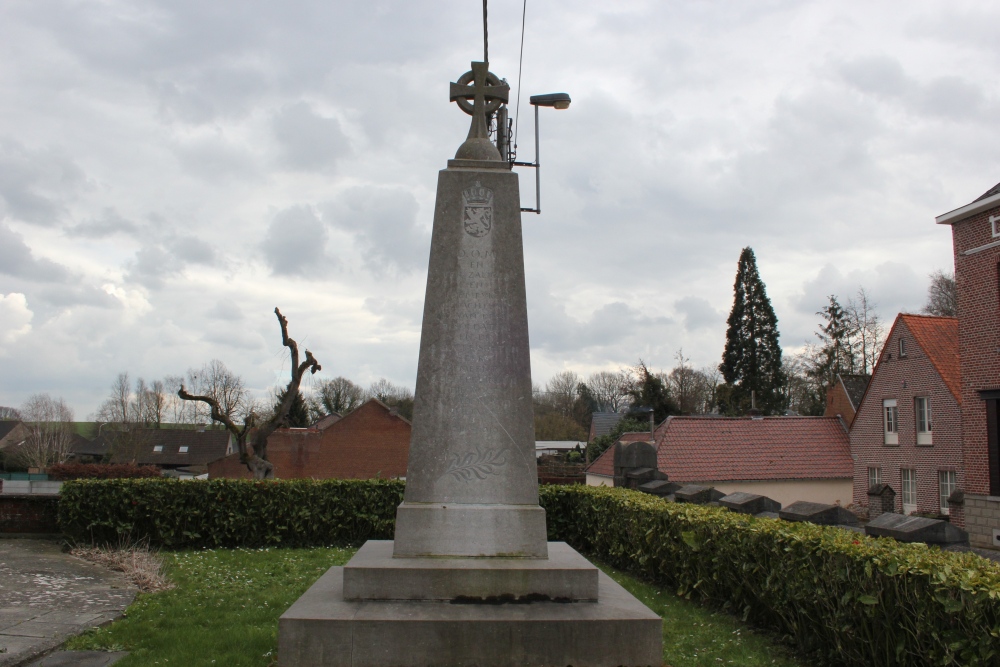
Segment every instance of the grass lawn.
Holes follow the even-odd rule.
[[[275,663],[278,618],[329,566],[345,564],[355,550],[339,548],[300,549],[222,550],[163,552],[167,575],[177,586],[169,591],[140,595],[118,622],[72,639],[66,647],[75,650],[129,650],[131,654],[115,666],[178,665],[190,666],[213,665],[230,667],[249,666],[264,667]],[[721,665],[803,667],[787,650],[728,615],[713,612],[701,606],[602,566],[612,577],[664,618],[664,663],[673,667],[714,666]]]

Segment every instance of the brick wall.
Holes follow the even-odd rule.
[[[274,465],[276,477],[284,479],[303,478],[387,478],[404,477],[406,473],[411,430],[410,423],[376,400],[372,400],[323,430],[313,429],[279,429],[268,440],[268,460]],[[237,454],[209,463],[209,477],[250,478],[250,473],[239,462]]]
[[[982,547],[1000,547],[1000,543],[993,535],[993,530],[1000,530],[1000,497],[975,495],[967,494],[965,498],[965,507],[966,523],[965,528],[969,533],[970,545]]]
[[[34,496],[0,495],[0,534],[56,534],[60,532],[57,519],[59,496]]]
[[[823,417],[834,417],[840,415],[848,426],[851,425],[855,416],[855,409],[850,400],[844,388],[843,383],[838,380],[827,392],[825,411]]]
[[[991,493],[987,449],[987,430],[986,405],[978,390],[1000,388],[1000,290],[998,271],[1000,260],[1000,248],[994,248],[968,255],[963,252],[1000,240],[993,237],[989,217],[1000,215],[1000,206],[955,223],[952,227],[959,315],[959,344],[961,363],[963,410],[964,453],[967,476],[965,492],[985,496]],[[1000,489],[992,489],[993,495],[1000,495]]]
[[[958,487],[963,489],[961,413],[958,402],[901,318],[897,318],[869,386],[856,415],[850,433],[852,455],[855,461],[853,503],[860,505],[868,505],[868,467],[881,467],[881,482],[889,484],[896,493],[896,511],[902,511],[901,468],[916,470],[917,512],[937,513],[941,511],[938,478],[938,471],[956,471]],[[933,445],[917,445],[914,397],[929,396],[931,400]],[[886,445],[884,436],[883,399],[896,399],[899,418],[898,445]],[[907,338],[907,355],[903,359],[898,356],[898,342],[900,335]],[[959,511],[951,515],[952,522],[961,527],[964,518]]]

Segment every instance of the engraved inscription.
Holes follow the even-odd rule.
[[[507,463],[504,450],[477,450],[461,455],[456,453],[451,455],[451,460],[448,468],[442,476],[450,475],[458,481],[467,482],[474,480],[484,480],[491,475],[496,475],[500,473],[500,468],[504,467]]]
[[[473,185],[463,190],[462,195],[463,210],[462,217],[465,231],[470,235],[477,238],[485,237],[491,231],[493,216],[493,190],[483,186],[478,180]]]

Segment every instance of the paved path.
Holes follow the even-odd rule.
[[[59,542],[34,539],[0,539],[0,667],[26,664],[58,646],[70,637],[118,618],[135,596],[136,590],[121,575],[62,552]]]

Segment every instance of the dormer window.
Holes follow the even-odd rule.
[[[898,338],[899,358],[904,358],[907,356],[906,347],[906,339],[902,337]]]

